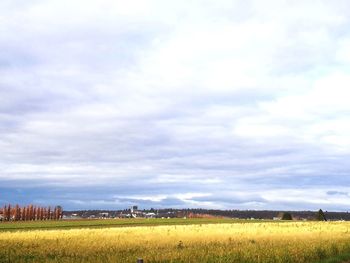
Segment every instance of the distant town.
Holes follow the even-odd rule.
[[[63,211],[63,219],[101,219],[124,218],[203,218],[221,218],[244,219],[281,220],[284,214],[289,213],[293,220],[313,220],[317,219],[318,213],[320,211],[284,211],[262,210],[223,210],[201,209],[174,209],[170,208],[166,209],[157,209],[153,208],[149,209],[141,209],[137,205],[123,210],[87,210],[67,211]],[[325,211],[324,214],[325,218],[332,221],[339,220],[350,221],[350,213],[346,212],[329,212]]]

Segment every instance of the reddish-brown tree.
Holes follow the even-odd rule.
[[[19,205],[17,203],[14,209],[14,220],[17,221],[19,220],[20,213],[19,209]]]
[[[27,217],[27,211],[26,207],[23,207],[23,211],[22,220],[25,221],[26,221]]]
[[[25,207],[20,207],[17,203],[16,205],[12,207],[11,204],[7,204],[9,205],[6,205],[2,208],[0,208],[0,214],[1,214],[4,221],[16,221],[23,220],[21,221],[36,220],[57,220],[62,219],[63,212],[62,211],[62,207],[60,206],[55,206],[53,210],[49,207],[45,208],[46,207],[40,207],[34,206],[31,204]]]
[[[7,216],[6,220],[9,221],[10,221],[11,217],[11,205],[9,204],[7,208],[7,214],[6,212]]]

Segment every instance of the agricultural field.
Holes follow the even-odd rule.
[[[169,224],[161,223],[167,220],[154,220],[145,224],[146,220],[138,221],[139,225],[131,226],[122,224],[118,227],[111,224],[107,227],[91,228],[86,225],[79,228],[35,229],[25,228],[14,230],[5,229],[4,226],[12,223],[0,224],[3,229],[0,233],[0,262],[85,262],[89,263],[102,262],[135,262],[139,258],[143,258],[145,263],[150,262],[244,262],[248,263],[263,262],[279,262],[284,263],[293,262],[346,262],[346,257],[350,258],[350,222],[298,222],[232,221],[228,220],[223,223],[218,221],[213,224],[193,219],[182,220],[169,222]],[[74,224],[82,223],[89,224],[84,221],[78,221]],[[55,222],[60,225],[68,222]]]
[[[185,219],[181,218],[159,219],[149,219],[137,218],[135,219],[96,219],[74,220],[44,221],[30,221],[0,222],[0,231],[36,230],[45,229],[49,230],[52,229],[62,229],[85,228],[94,228],[115,227],[138,226],[147,226],[170,225],[205,224],[231,223],[234,222],[262,222],[258,220],[252,220],[248,221],[227,219],[223,218],[212,218],[208,219],[204,218],[197,218]]]

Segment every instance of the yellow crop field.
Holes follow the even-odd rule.
[[[0,232],[0,262],[136,262],[137,258],[143,258],[145,263],[150,262],[279,262],[318,262],[325,259],[350,252],[350,222],[262,222],[260,223],[240,223],[160,226],[123,227],[92,229],[48,230],[19,231],[11,232]]]

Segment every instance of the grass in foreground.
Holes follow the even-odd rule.
[[[350,223],[346,222],[261,222],[252,224],[247,223],[152,226],[113,228],[56,230],[42,230],[7,232],[0,232],[0,262],[135,262],[138,257],[144,258],[145,262],[244,262],[248,263],[263,262],[297,263],[324,262],[331,258],[335,259],[350,252]]]

